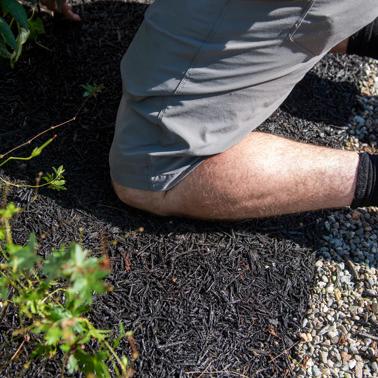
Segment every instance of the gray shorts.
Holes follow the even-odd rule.
[[[112,179],[127,187],[155,191],[169,190],[191,172],[208,157],[226,150],[239,142],[273,113],[307,72],[333,47],[378,17],[378,0],[156,0],[147,10],[144,21],[121,62],[123,93],[117,117],[115,134],[110,153],[110,168]]]

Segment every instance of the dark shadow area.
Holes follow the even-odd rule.
[[[82,24],[77,26],[46,20],[46,35],[40,40],[44,48],[35,45],[28,48],[15,70],[4,74],[0,79],[0,144],[2,153],[52,125],[65,121],[74,115],[83,99],[81,86],[87,83],[104,84],[103,92],[87,103],[77,121],[57,131],[57,138],[38,159],[21,163],[13,162],[4,167],[3,174],[13,179],[31,182],[39,171],[51,171],[51,166],[65,165],[68,191],[41,190],[38,195],[31,189],[11,189],[7,197],[26,210],[14,222],[14,237],[19,242],[23,242],[30,231],[36,232],[45,254],[52,248],[76,240],[99,254],[101,240],[107,240],[113,271],[110,279],[115,288],[111,295],[99,298],[91,315],[101,327],[116,328],[121,319],[134,331],[142,354],[137,366],[138,377],[185,377],[187,372],[222,371],[218,376],[230,376],[230,371],[249,376],[279,377],[291,375],[287,354],[282,352],[293,345],[307,307],[314,271],[315,251],[319,244],[325,213],[316,213],[237,223],[214,223],[177,219],[162,219],[122,206],[111,189],[108,167],[108,153],[113,135],[115,118],[121,94],[119,63],[141,22],[146,6],[133,3],[100,1],[83,4],[78,8],[83,19]],[[360,69],[345,58],[330,56],[300,83],[286,102],[260,129],[308,142],[337,147],[341,145],[340,136],[330,133],[324,138],[324,128],[343,126],[350,116],[356,95],[355,76],[337,81],[333,72],[325,71],[324,63],[358,74]],[[43,377],[55,376],[57,365],[47,362]],[[39,376],[40,366],[32,365],[27,376]],[[26,148],[19,153],[27,156]]]
[[[351,116],[352,110],[356,104],[356,96],[359,92],[354,83],[345,81],[339,82],[333,81],[319,76],[314,72],[310,72],[305,77],[296,87],[280,109],[291,114],[291,116],[301,118],[311,122],[322,123],[338,128],[345,128]]]

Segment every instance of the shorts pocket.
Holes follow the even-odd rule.
[[[320,55],[326,52],[329,47],[329,41],[332,36],[332,22],[330,17],[325,14],[322,6],[320,6],[318,0],[308,0],[304,6],[303,11],[298,21],[293,26],[289,32],[288,36],[288,40],[310,56],[311,57]]]

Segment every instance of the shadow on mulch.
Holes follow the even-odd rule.
[[[146,5],[116,1],[87,3],[78,7],[83,19],[81,26],[47,22],[47,33],[40,42],[47,48],[36,46],[29,47],[14,71],[6,73],[0,78],[0,134],[1,150],[5,151],[52,125],[67,120],[75,113],[82,99],[82,84],[90,83],[104,84],[105,90],[95,99],[89,102],[77,122],[59,131],[57,139],[40,158],[22,164],[12,163],[5,167],[4,173],[13,179],[29,180],[40,171],[49,171],[51,166],[65,165],[68,191],[64,192],[42,190],[38,196],[30,189],[14,189],[8,196],[26,210],[14,222],[15,239],[22,243],[31,230],[39,236],[43,253],[48,253],[51,247],[77,240],[98,254],[102,243],[106,242],[112,262],[113,272],[110,279],[115,289],[110,295],[98,298],[91,315],[98,325],[115,329],[121,319],[135,332],[141,353],[137,366],[138,377],[198,376],[202,372],[218,371],[217,376],[244,375],[248,376],[281,377],[291,375],[287,351],[293,346],[307,307],[314,272],[315,252],[322,228],[323,213],[305,214],[274,219],[234,223],[211,223],[177,219],[162,219],[122,206],[111,190],[108,168],[108,153],[112,139],[117,108],[121,93],[119,62],[142,20]],[[345,125],[349,118],[358,92],[354,83],[362,71],[349,59],[330,56],[302,81],[285,104],[259,129],[309,142],[340,147],[340,138],[329,130]],[[53,377],[59,367],[57,361],[31,366],[26,376]],[[326,65],[345,69],[344,75],[337,77]],[[0,330],[4,333],[11,324],[2,324]]]

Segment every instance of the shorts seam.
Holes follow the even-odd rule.
[[[221,9],[212,26],[203,40],[201,44],[194,53],[192,58],[187,68],[183,74],[181,79],[172,93],[172,95],[178,95],[183,87],[187,81],[190,71],[192,67],[202,50],[205,43],[209,41],[216,29],[216,27],[220,21],[221,18],[224,13],[225,8],[226,8],[230,1],[231,0],[225,0],[225,1]],[[157,117],[158,120],[161,121],[165,114],[169,109],[169,106],[165,106],[159,113]]]
[[[305,51],[306,53],[312,55],[310,56],[314,56],[317,55],[305,46],[299,43],[295,40],[295,36],[300,29],[303,24],[303,23],[313,8],[317,0],[309,0],[306,6],[299,19],[290,30],[286,38],[285,38],[283,43],[289,41]]]
[[[175,94],[182,94],[181,91],[186,83],[188,79],[190,76],[190,72],[194,63],[195,63],[199,56],[202,50],[205,43],[210,41],[211,37],[213,36],[220,21],[221,20],[225,10],[230,1],[231,0],[226,0],[221,10],[220,11],[218,16],[214,22],[213,26],[210,29],[207,36],[206,37],[203,41],[201,45],[198,49],[183,77],[176,89],[174,93]]]

